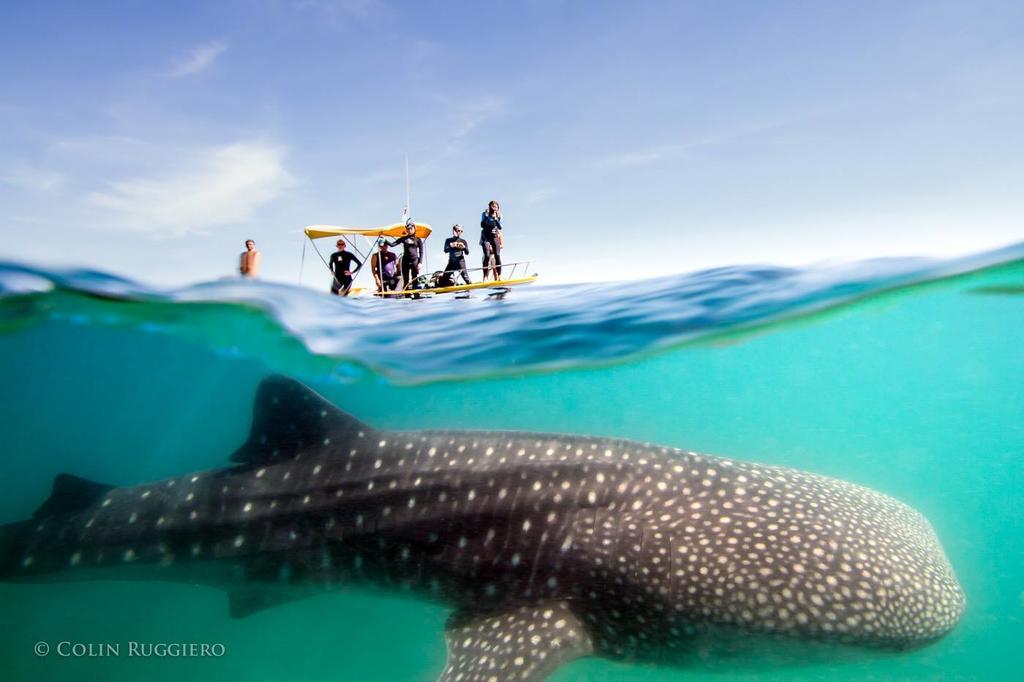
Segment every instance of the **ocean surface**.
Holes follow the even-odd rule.
[[[54,475],[63,472],[125,486],[223,465],[248,434],[255,387],[269,373],[293,375],[367,423],[389,429],[450,428],[533,430],[621,437],[817,472],[874,488],[916,507],[933,523],[967,595],[967,612],[951,635],[919,651],[818,659],[781,668],[755,662],[689,669],[584,659],[561,668],[554,680],[753,680],[1024,679],[1024,244],[953,260],[884,260],[809,269],[737,266],[649,281],[519,289],[500,299],[401,301],[343,300],[306,289],[258,282],[220,281],[168,292],[90,271],[44,271],[14,263],[0,264],[0,522],[23,520],[47,497]],[[236,620],[228,618],[226,595],[210,587],[144,582],[0,583],[0,680],[52,680],[433,680],[444,666],[444,607],[381,591],[327,593]],[[127,642],[220,644],[223,656],[183,658],[127,656]],[[121,656],[36,656],[36,642],[120,643]]]

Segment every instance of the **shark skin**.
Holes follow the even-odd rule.
[[[0,527],[0,580],[41,581],[119,577],[208,582],[228,590],[231,615],[238,617],[341,585],[371,583],[451,605],[455,609],[446,627],[447,661],[441,681],[541,680],[568,661],[587,655],[685,666],[715,642],[763,639],[782,648],[791,643],[897,651],[923,645],[951,631],[966,607],[963,592],[930,524],[917,511],[885,495],[847,482],[781,467],[753,464],[623,440],[520,432],[382,431],[363,424],[292,379],[274,376],[258,389],[250,438],[231,458],[235,466],[129,487],[111,487],[61,473],[51,495],[29,520]]]

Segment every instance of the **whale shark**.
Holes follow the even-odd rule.
[[[931,525],[921,514],[890,496],[841,480],[778,466],[756,464],[627,440],[511,431],[388,431],[364,424],[294,379],[272,375],[258,386],[250,435],[224,468],[119,488],[61,473],[50,495],[30,519],[0,526],[0,579],[7,581],[139,578],[207,583],[227,590],[230,615],[244,617],[282,603],[351,584],[389,588],[454,608],[444,630],[448,654],[440,681],[542,680],[565,663],[584,656],[683,665],[712,642],[752,640],[895,651],[921,646],[950,632],[965,609],[965,596]]]

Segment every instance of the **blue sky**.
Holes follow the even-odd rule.
[[[245,238],[255,238],[263,254],[265,280],[296,282],[305,224],[372,226],[397,221],[405,200],[404,153],[410,158],[413,218],[434,225],[440,238],[458,221],[473,235],[487,199],[501,200],[506,224],[506,260],[532,260],[546,282],[636,278],[738,263],[797,264],[890,255],[948,255],[994,247],[1024,239],[1024,4],[1017,2],[386,2],[382,0],[225,1],[216,3],[78,2],[2,3],[0,10],[0,258],[36,264],[90,266],[162,286],[230,276]],[[327,286],[307,257],[306,284]],[[430,249],[431,265],[442,265],[439,237]]]

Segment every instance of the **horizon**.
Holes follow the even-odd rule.
[[[397,222],[405,202],[405,154],[409,157],[412,219],[433,225],[428,262],[442,266],[441,243],[454,222],[464,224],[470,245],[469,267],[479,266],[478,220],[489,199],[501,201],[506,233],[505,262],[531,260],[542,284],[634,280],[747,263],[800,266],[893,257],[954,257],[1015,245],[1022,240],[1024,139],[1021,135],[1024,7],[1014,2],[781,5],[654,3],[629,8],[615,3],[420,4],[363,0],[234,1],[212,6],[201,3],[152,6],[116,3],[98,8],[63,2],[0,7],[5,59],[0,62],[0,205],[4,210],[2,259],[39,266],[92,268],[155,286],[179,286],[233,275],[245,239],[253,238],[263,256],[261,279],[296,284],[305,225],[317,224],[371,227]],[[307,259],[302,285],[326,291],[330,275]]]

